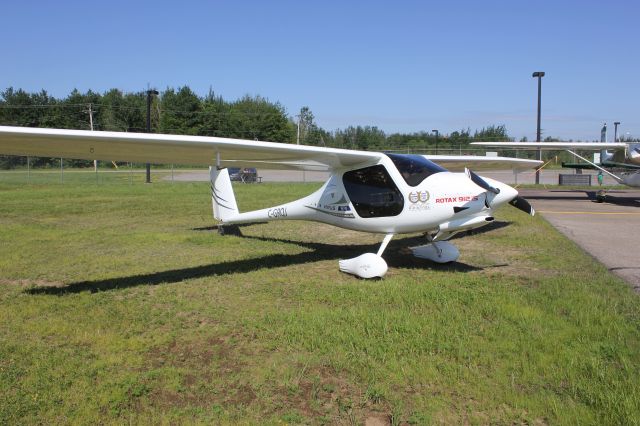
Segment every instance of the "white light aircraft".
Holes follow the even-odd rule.
[[[209,165],[214,217],[220,221],[223,227],[246,223],[282,220],[304,220],[320,222],[348,229],[385,235],[377,253],[368,253],[339,262],[340,270],[364,278],[383,277],[387,271],[387,264],[381,256],[395,234],[410,233],[424,233],[427,244],[412,248],[414,256],[442,263],[455,261],[459,255],[457,248],[447,240],[458,233],[490,224],[495,208],[508,203],[532,215],[535,211],[512,187],[492,179],[481,177],[466,167],[488,170],[499,168],[528,169],[539,165],[540,161],[510,158],[475,156],[429,156],[383,153],[210,137],[10,127],[0,127],[0,154],[36,156],[48,156],[95,160]],[[266,169],[321,170],[331,172],[329,179],[315,192],[299,200],[260,210],[240,213],[227,168],[232,166],[255,167]],[[463,172],[450,172],[445,166]]]
[[[640,143],[606,142],[473,142],[472,145],[479,145],[490,147],[508,149],[537,150],[537,149],[558,151],[559,150],[565,150],[575,157],[580,159],[592,167],[605,173],[621,184],[633,187],[640,187]],[[575,152],[579,150],[582,151],[600,151],[599,162],[591,161]],[[626,169],[617,175],[610,171],[613,169]],[[611,153],[609,150],[615,150]],[[624,154],[624,158],[620,158]]]

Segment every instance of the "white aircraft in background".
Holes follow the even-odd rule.
[[[537,149],[558,151],[559,150],[565,150],[577,158],[582,160],[594,168],[603,172],[615,179],[618,183],[632,187],[640,187],[640,143],[606,142],[473,142],[472,145],[480,145],[488,147],[508,149],[538,150]],[[591,161],[576,153],[577,150],[584,151],[600,151],[599,161]],[[626,169],[626,171],[621,172],[617,175],[612,172],[611,169]],[[609,150],[615,150],[611,153]]]
[[[0,154],[31,156],[43,156],[95,160],[209,165],[214,216],[225,226],[247,223],[280,220],[304,220],[320,222],[348,229],[385,235],[377,253],[368,253],[339,262],[340,270],[364,278],[383,277],[387,271],[387,264],[381,256],[394,234],[424,233],[428,244],[412,248],[414,256],[442,263],[455,261],[459,256],[457,248],[446,240],[461,232],[487,225],[494,220],[494,209],[508,203],[532,215],[535,211],[513,188],[503,183],[479,176],[466,167],[493,169],[499,168],[528,169],[541,165],[540,161],[510,158],[474,156],[427,156],[360,151],[211,137],[11,127],[0,127]],[[330,171],[331,175],[321,188],[304,198],[277,206],[243,213],[239,211],[227,168],[231,166],[318,171]],[[442,166],[462,172],[452,172]]]

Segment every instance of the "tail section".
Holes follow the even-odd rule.
[[[232,221],[239,213],[235,197],[227,168],[222,169],[218,169],[215,167],[210,167],[210,175],[213,212],[215,219],[225,222]]]
[[[594,163],[604,164],[608,162],[613,161],[614,157],[614,153],[609,151],[605,149],[600,151],[600,157],[598,162],[595,153],[594,155]],[[607,142],[607,125],[605,122],[601,130],[601,142]],[[613,142],[617,142],[615,139]]]

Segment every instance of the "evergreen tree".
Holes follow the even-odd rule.
[[[203,127],[202,103],[200,98],[187,86],[182,86],[177,92],[172,89],[168,89],[162,93],[161,102],[160,127],[160,133],[166,133],[192,135],[197,135]]]
[[[153,98],[151,119],[152,131],[177,134],[210,136],[291,143],[295,143],[299,123],[301,144],[367,150],[388,150],[419,153],[433,152],[437,139],[432,132],[396,133],[389,135],[375,126],[350,126],[330,132],[323,129],[315,122],[315,117],[308,105],[302,107],[298,117],[288,117],[283,106],[260,96],[246,96],[229,103],[211,90],[203,99],[186,86],[176,89],[168,88],[158,97]],[[36,93],[29,93],[21,89],[9,88],[0,93],[0,121],[2,125],[77,129],[90,130],[89,109],[90,104],[95,130],[109,131],[146,132],[146,107],[147,97],[145,92],[125,93],[117,89],[111,89],[101,95],[90,90],[84,94],[75,89],[63,100],[56,99],[43,90]],[[447,134],[439,134],[437,141],[439,150],[467,150],[469,142],[476,140],[492,141],[511,140],[504,125],[490,125],[472,133],[469,128]],[[0,168],[8,168],[26,164],[25,157],[0,156]],[[34,165],[55,165],[60,159],[33,159]],[[91,166],[91,161],[72,161],[73,166]]]

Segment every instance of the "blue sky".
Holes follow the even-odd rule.
[[[13,87],[32,91],[44,89],[56,97],[65,97],[72,89],[104,91],[113,87],[128,91],[145,90],[148,83],[160,89],[187,85],[203,96],[210,88],[229,101],[250,93],[280,102],[292,116],[305,104],[310,107],[320,125],[329,131],[349,125],[375,125],[388,132],[438,129],[442,133],[503,123],[513,137],[535,139],[537,85],[530,73],[539,70],[547,72],[543,79],[542,122],[544,136],[596,140],[603,122],[621,121],[620,132],[640,136],[639,36],[637,31],[640,3],[633,1],[440,1],[327,1],[318,2],[270,1],[105,1],[25,1],[4,3],[0,35],[3,39],[0,88]]]

